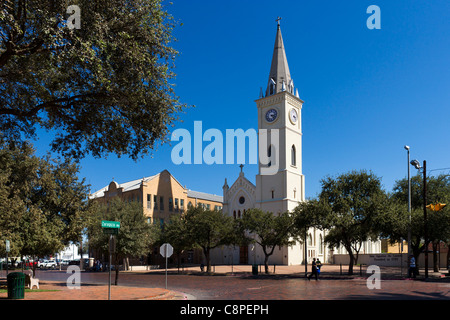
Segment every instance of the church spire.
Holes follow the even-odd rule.
[[[277,18],[277,31],[273,55],[269,78],[268,84],[266,92],[266,96],[272,95],[283,91],[287,91],[294,94],[294,86],[293,81],[291,77],[288,64],[284,45],[281,31],[280,22],[281,18]]]

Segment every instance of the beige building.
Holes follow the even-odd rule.
[[[153,176],[143,178],[119,184],[118,182],[113,181],[107,186],[90,195],[90,199],[95,199],[106,202],[113,197],[119,197],[123,200],[128,201],[137,201],[141,202],[144,209],[144,214],[147,218],[149,223],[158,223],[162,224],[169,219],[172,214],[182,214],[185,210],[191,206],[203,206],[207,209],[214,210],[222,210],[223,197],[202,192],[192,191],[184,186],[166,170],[164,171]]]
[[[141,203],[144,209],[144,214],[148,222],[163,225],[173,214],[182,214],[191,206],[202,206],[206,209],[211,210],[222,210],[223,202],[222,196],[215,195],[191,190],[182,184],[166,170],[155,175],[123,183],[119,183],[115,181],[110,182],[109,185],[90,195],[90,199],[105,202],[114,197],[119,197],[125,201],[137,201]],[[182,256],[183,263],[200,263],[202,260],[202,254],[196,250],[191,250]],[[158,250],[155,247],[153,251],[147,258],[146,264],[158,264],[162,263]]]

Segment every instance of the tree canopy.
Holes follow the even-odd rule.
[[[71,242],[80,242],[84,230],[87,225],[90,212],[90,207],[87,201],[89,191],[84,179],[80,181],[77,175],[80,168],[69,159],[51,159],[48,155],[41,158],[36,156],[33,149],[29,143],[24,142],[16,145],[1,144],[0,152],[0,239],[11,239],[11,255],[20,256],[37,256],[41,257],[53,254],[61,250]],[[3,250],[4,243],[0,242]]]
[[[178,114],[186,107],[175,94],[173,86],[175,59],[178,53],[171,45],[175,40],[171,33],[177,24],[160,0],[70,0],[3,0],[0,6],[0,138],[12,141],[20,141],[24,138],[35,138],[37,129],[42,128],[55,133],[51,146],[53,151],[78,159],[88,154],[99,157],[112,153],[118,156],[128,155],[135,160],[149,153],[159,142],[166,142],[170,128],[178,118]],[[69,5],[78,5],[80,28],[69,28],[67,21],[73,12],[67,13]]]
[[[269,212],[265,212],[259,209],[249,209],[244,215],[240,222],[241,228],[247,232],[248,239],[260,245],[263,251],[265,257],[264,261],[265,269],[265,273],[268,273],[268,259],[273,254],[276,247],[281,246],[291,245],[295,243],[293,236],[294,234],[294,227],[293,218],[291,214],[287,212],[276,214]]]
[[[329,177],[322,179],[322,190],[319,196],[320,204],[328,206],[328,213],[324,216],[322,224],[324,228],[328,230],[325,240],[330,247],[337,247],[343,245],[349,254],[350,258],[349,271],[351,275],[353,271],[353,264],[356,263],[359,251],[364,241],[377,239],[380,233],[376,223],[378,217],[386,210],[387,200],[387,196],[381,186],[381,180],[372,173],[364,171],[353,171],[348,173],[342,174],[335,178]]]
[[[119,267],[121,260],[125,258],[146,255],[150,252],[152,245],[159,239],[159,226],[149,224],[144,214],[142,204],[137,201],[127,202],[117,197],[110,200],[105,204],[95,203],[95,213],[88,227],[89,242],[90,246],[97,249],[106,254],[109,252],[109,241],[110,235],[104,234],[101,225],[101,221],[116,221],[120,222],[120,228],[115,238],[115,251],[113,254],[113,262],[116,266],[115,270],[116,272],[115,285],[118,285]]]

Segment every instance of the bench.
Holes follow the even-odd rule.
[[[32,273],[28,272],[25,275],[25,285],[29,287],[30,290],[32,290],[35,285],[39,290],[39,279],[37,278],[33,278]]]

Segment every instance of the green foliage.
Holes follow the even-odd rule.
[[[68,159],[62,160],[52,159],[48,156],[41,158],[34,155],[34,151],[29,143],[21,143],[17,145],[2,144],[0,150],[0,238],[11,240],[11,255],[24,255],[45,256],[61,250],[71,242],[79,242],[88,217],[90,208],[86,200],[88,195],[88,186],[84,185],[84,180],[80,181],[77,176],[79,168]],[[4,245],[2,240],[1,248],[4,252]]]
[[[397,207],[396,214],[392,215],[386,224],[386,229],[390,239],[397,241],[403,239],[407,239],[408,230],[411,225],[411,238],[413,255],[417,258],[419,254],[424,248],[425,228],[425,224],[423,206],[424,202],[423,193],[423,178],[420,174],[411,178],[411,224],[409,224],[409,215],[407,210],[408,196],[408,180],[404,179],[396,181],[391,198],[391,202]],[[427,209],[428,240],[435,242],[443,241],[450,244],[450,214],[449,205],[437,213]],[[450,204],[450,175],[442,174],[437,176],[427,176],[427,204],[435,204],[439,203]]]
[[[265,256],[265,272],[268,273],[268,259],[273,253],[276,246],[284,246],[291,245],[295,243],[293,236],[294,228],[294,223],[293,216],[287,212],[281,213],[277,215],[270,212],[264,212],[259,209],[249,209],[244,215],[240,222],[240,229],[246,231],[248,240],[255,242],[261,246]]]
[[[94,201],[94,214],[89,224],[88,230],[89,242],[90,246],[100,250],[105,253],[109,253],[109,241],[110,235],[104,233],[101,225],[101,221],[116,221],[120,222],[120,228],[118,233],[115,237],[115,251],[113,255],[113,260],[116,266],[116,279],[115,283],[117,286],[119,269],[117,267],[123,258],[147,255],[150,251],[152,246],[159,238],[159,227],[148,223],[144,215],[141,202],[126,202],[117,197],[109,200],[107,204],[101,204]]]
[[[90,153],[96,158],[111,153],[121,156],[127,154],[134,159],[148,154],[158,141],[165,142],[171,127],[186,106],[179,103],[171,82],[174,77],[174,60],[178,53],[171,47],[173,40],[172,31],[177,24],[159,0],[28,0],[3,0],[0,6],[0,122],[1,138],[13,141],[36,137],[36,128],[40,127],[54,131],[56,135],[51,145],[53,150],[78,159]],[[71,14],[66,13],[68,5],[78,5],[80,9],[81,29],[69,29],[65,22]]]
[[[365,171],[353,171],[334,178],[328,177],[322,180],[322,190],[319,196],[320,203],[328,205],[328,213],[322,217],[322,226],[328,230],[325,240],[331,248],[343,245],[350,255],[350,260],[349,275],[353,272],[352,265],[356,263],[359,251],[363,242],[372,239],[377,239],[380,233],[376,223],[377,219],[386,209],[387,203],[387,196],[381,187],[381,180],[373,174]]]
[[[233,219],[221,211],[215,210],[207,210],[200,206],[189,208],[183,217],[186,224],[184,229],[186,232],[184,239],[188,239],[187,245],[193,244],[195,246],[202,248],[207,264],[207,271],[211,272],[211,267],[210,250],[223,245],[228,245],[233,243],[234,238]]]

